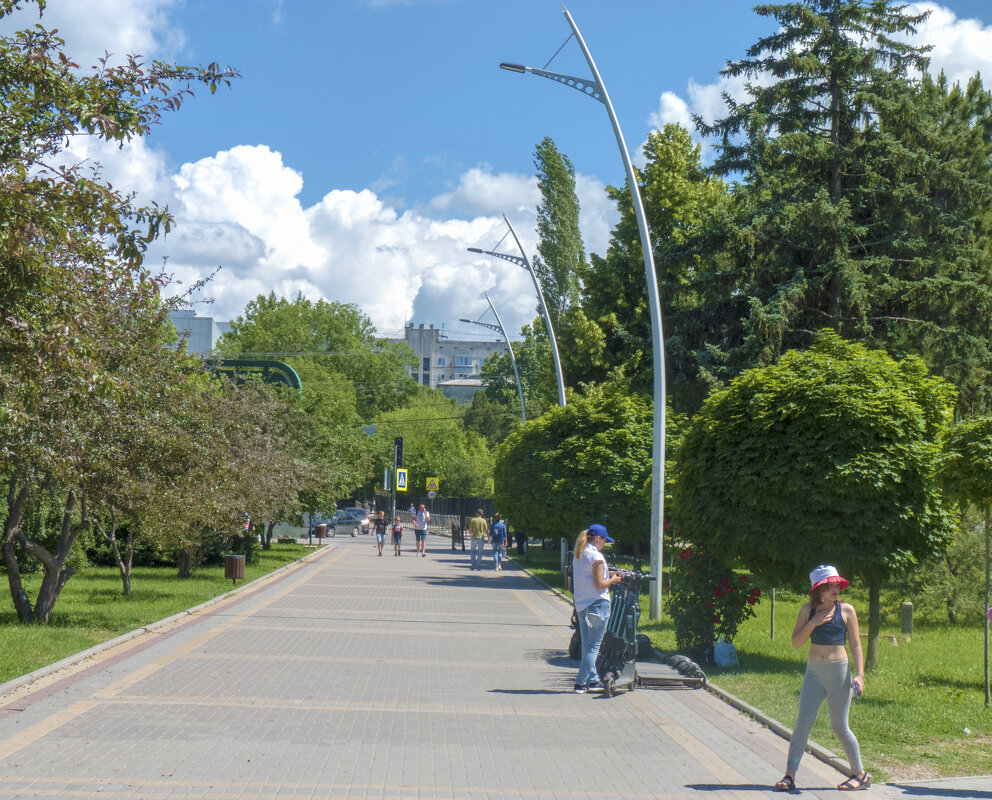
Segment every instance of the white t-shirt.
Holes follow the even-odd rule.
[[[596,589],[593,579],[593,569],[600,569],[604,580],[609,580],[609,573],[606,559],[599,550],[591,544],[587,544],[580,560],[573,557],[573,600],[576,610],[581,611],[599,599],[610,599],[609,588],[605,586],[602,590]]]
[[[418,510],[413,515],[414,526],[415,530],[426,530],[427,524],[430,520],[430,514],[426,510],[422,512]]]

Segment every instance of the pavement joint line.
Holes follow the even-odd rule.
[[[514,589],[513,593],[529,610],[544,623],[558,627],[568,627],[560,620],[555,620],[535,603],[528,594],[520,590]]]
[[[525,710],[515,709],[503,710],[498,705],[488,706],[468,706],[452,703],[446,707],[426,704],[397,704],[391,701],[385,703],[321,702],[311,699],[231,697],[181,696],[160,697],[141,695],[116,695],[111,697],[102,697],[91,701],[91,707],[101,704],[109,705],[179,707],[185,706],[248,709],[289,709],[304,708],[310,711],[331,711],[362,712],[382,714],[428,714],[446,716],[520,717],[546,719],[549,713],[547,709]],[[589,712],[563,712],[556,709],[555,718],[584,720],[589,719]],[[553,694],[572,694],[565,687]]]
[[[524,789],[517,787],[503,791],[477,786],[434,786],[421,784],[319,783],[264,781],[247,783],[243,781],[187,781],[164,779],[137,779],[133,780],[81,778],[68,776],[20,778],[16,776],[4,776],[5,782],[82,784],[101,788],[92,790],[97,797],[123,796],[121,792],[102,788],[107,786],[124,785],[130,788],[125,796],[133,797],[133,787],[145,788],[153,787],[163,794],[143,794],[144,798],[165,797],[176,789],[219,789],[220,791],[200,794],[199,797],[211,800],[225,800],[229,798],[264,800],[281,800],[287,796],[283,790],[292,787],[296,792],[293,796],[316,798],[355,797],[357,792],[364,796],[403,798],[413,796],[420,798],[436,796],[453,797],[482,797],[486,799],[501,797],[559,798],[564,795],[597,798],[622,798],[628,800],[684,800],[686,794],[650,793],[568,791],[559,788],[539,789]],[[5,787],[0,787],[0,796],[17,796],[23,789]],[[57,797],[64,789],[32,791]],[[274,794],[264,794],[251,789],[275,790]],[[342,794],[314,794],[317,792],[342,792]]]
[[[217,606],[224,607],[245,600],[244,593],[250,590],[253,594],[272,581],[285,579],[289,573],[302,568],[334,551],[331,546],[325,546],[284,566],[191,608],[105,641],[27,674],[13,679],[0,685],[0,711],[13,701],[65,679],[76,671],[98,665],[103,661],[124,652],[138,644],[135,640],[142,639],[151,635],[162,635],[172,628]]]
[[[675,743],[683,748],[712,775],[717,782],[733,785],[747,784],[748,779],[725,760],[711,748],[691,733],[686,728],[670,718],[659,714],[658,710],[641,692],[635,692],[632,701],[659,729]]]
[[[22,730],[5,740],[0,741],[0,760],[6,759],[15,752],[32,743],[99,705],[98,701],[85,700],[74,703],[60,711]]]
[[[125,689],[138,683],[166,666],[191,653],[204,644],[225,632],[238,623],[250,618],[259,610],[266,608],[291,592],[297,587],[308,582],[342,558],[347,554],[347,550],[340,550],[332,556],[322,560],[316,570],[307,573],[281,587],[276,593],[252,606],[251,610],[244,613],[238,613],[224,619],[220,624],[185,643],[175,648],[169,653],[136,670],[92,695],[96,698],[112,697]]]
[[[0,740],[0,759],[6,758],[26,746],[100,704],[101,700],[109,698],[150,675],[223,632],[249,614],[245,615],[236,615],[180,646],[168,654],[133,672],[92,695],[90,700],[76,702],[64,710],[46,718],[4,740]],[[344,556],[348,551],[342,550],[323,560],[316,570],[305,574],[281,589],[274,595],[259,602],[258,608],[266,607],[298,586],[310,580]]]

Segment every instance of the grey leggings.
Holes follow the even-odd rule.
[[[847,724],[852,695],[851,682],[852,678],[847,660],[837,661],[827,661],[809,660],[800,693],[799,707],[788,754],[787,769],[793,772],[797,769],[806,747],[808,738],[823,700],[827,700],[832,729],[842,744],[853,774],[860,775],[863,770],[858,741]]]

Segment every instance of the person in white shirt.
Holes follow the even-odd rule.
[[[580,534],[576,541],[573,554],[573,602],[577,613],[581,643],[581,663],[573,690],[576,693],[603,691],[603,685],[596,670],[596,662],[610,613],[610,599],[609,588],[623,578],[619,573],[611,573],[601,551],[607,542],[614,542],[602,524],[592,524]]]
[[[418,510],[413,514],[413,518],[416,552],[425,558],[426,555],[426,541],[427,525],[430,520],[430,514],[426,509],[425,505],[421,504]]]

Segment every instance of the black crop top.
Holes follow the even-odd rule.
[[[831,620],[815,628],[810,638],[811,644],[824,645],[846,645],[847,629],[844,621],[840,602],[836,600],[834,614]],[[815,609],[811,608],[810,619],[816,614]]]

